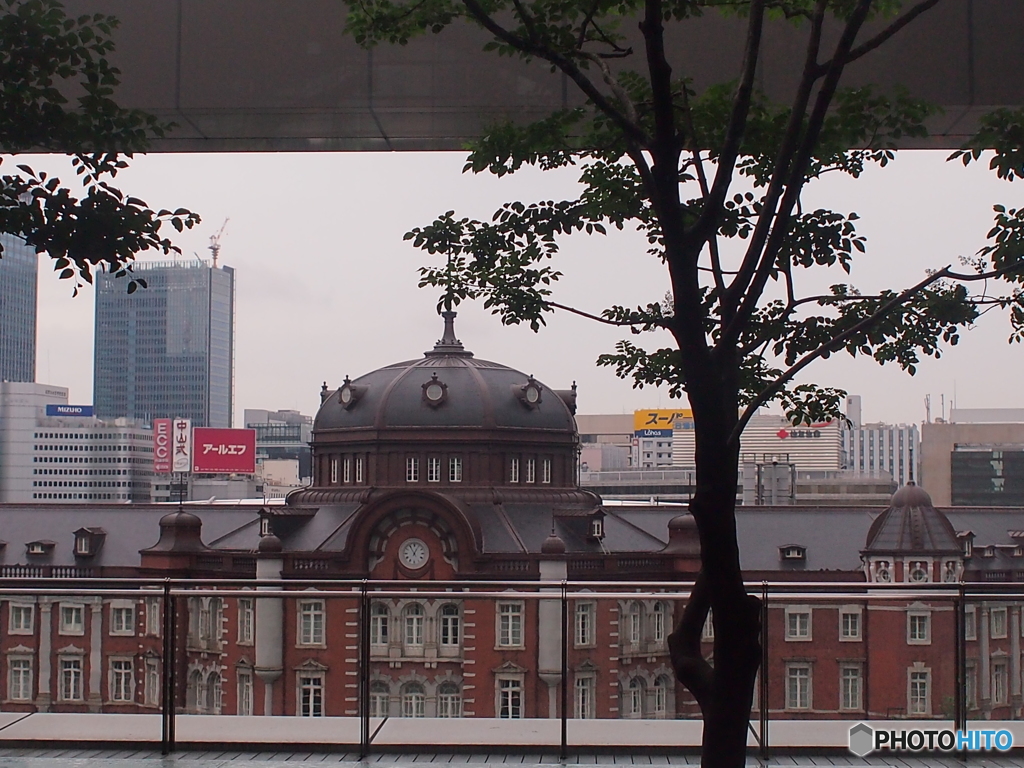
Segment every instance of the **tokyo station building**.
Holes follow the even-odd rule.
[[[176,702],[182,713],[247,715],[356,716],[363,679],[371,717],[549,718],[561,715],[562,625],[559,589],[545,598],[523,581],[567,582],[567,699],[571,718],[683,718],[700,716],[691,696],[675,682],[666,643],[700,563],[697,531],[683,505],[607,503],[577,484],[576,390],[554,390],[527,374],[475,357],[454,336],[454,314],[446,313],[442,338],[420,358],[382,368],[324,390],[313,428],[314,483],[278,504],[103,505],[0,504],[0,700],[4,711],[154,712],[162,699],[162,597],[150,588],[128,597],[5,594],[21,576],[43,585],[52,577],[317,581],[295,584],[295,596],[239,596],[240,589],[178,598]],[[1014,719],[1022,717],[1021,604],[977,591],[1024,581],[1024,514],[1020,509],[935,508],[923,488],[900,488],[887,509],[856,507],[740,507],[736,512],[743,566],[751,582],[785,582],[794,594],[775,594],[767,611],[767,702],[771,718],[891,719],[951,718],[956,694],[957,611],[949,596],[917,589],[933,583],[977,587],[964,613],[966,701],[970,718]],[[865,594],[867,583],[906,585],[904,593]],[[833,583],[836,595],[799,590],[800,583]],[[368,640],[369,668],[360,669],[360,635]],[[363,579],[370,591],[364,616],[358,594]],[[704,648],[711,655],[714,622],[708,622]]]

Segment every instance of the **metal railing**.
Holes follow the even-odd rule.
[[[329,580],[313,579],[272,581],[238,580],[0,578],[0,601],[33,598],[69,599],[82,598],[160,599],[161,681],[159,703],[161,718],[161,751],[168,755],[176,747],[176,718],[182,702],[179,667],[189,649],[181,636],[182,600],[199,597],[263,599],[269,598],[312,599],[347,599],[357,604],[359,756],[368,755],[387,715],[373,731],[370,701],[374,659],[371,632],[371,606],[375,601],[408,599],[427,600],[479,599],[558,602],[560,679],[558,692],[560,729],[559,756],[564,759],[570,748],[568,721],[572,719],[569,690],[570,654],[574,648],[570,606],[571,600],[623,601],[654,600],[678,604],[686,599],[693,584],[689,582],[550,581],[429,581]],[[1024,585],[1008,583],[878,584],[839,582],[763,582],[748,583],[748,591],[762,599],[761,634],[761,671],[755,697],[758,729],[751,728],[763,759],[771,756],[770,723],[773,718],[770,668],[775,641],[770,630],[770,610],[789,605],[835,603],[840,600],[909,604],[918,601],[951,604],[954,615],[953,651],[955,670],[952,718],[957,729],[966,730],[968,717],[967,608],[971,602],[1000,603],[1024,600]],[[1021,636],[1022,626],[1014,629]]]

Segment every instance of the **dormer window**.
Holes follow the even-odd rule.
[[[107,533],[102,528],[82,528],[76,531],[75,530],[74,553],[76,557],[92,557],[96,555],[101,547]]]
[[[265,516],[260,517],[260,536],[264,537],[268,536],[272,534],[271,526],[269,517]]]
[[[973,544],[974,534],[970,531],[959,531],[956,535],[962,546],[963,550],[963,554],[965,558],[971,558],[973,555]]]
[[[779,548],[780,552],[780,558],[784,561],[795,561],[802,562],[806,560],[806,548],[800,545],[787,545]]]
[[[531,410],[539,406],[542,401],[542,392],[540,384],[531,375],[524,386],[513,386],[513,390],[516,397],[523,405]]]
[[[38,541],[29,542],[26,546],[26,551],[29,556],[42,556],[50,554],[55,546],[55,542],[46,540],[40,540]]]
[[[994,545],[990,545],[982,549],[982,556],[986,558],[994,558],[996,554],[996,549]]]
[[[339,402],[344,409],[348,410],[353,407],[363,394],[364,388],[352,384],[348,376],[347,376],[338,391],[338,396]]]
[[[916,583],[922,583],[930,581],[929,574],[928,563],[924,561],[913,561],[909,563],[908,574],[908,581]]]
[[[596,515],[590,519],[589,538],[598,540],[603,539],[605,534],[604,529],[603,515]]]

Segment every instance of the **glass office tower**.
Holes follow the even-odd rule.
[[[104,273],[97,275],[95,329],[94,396],[96,415],[101,418],[129,417],[149,422],[155,418],[190,418],[194,426],[231,427],[233,404],[234,269],[227,267],[212,267],[205,261],[138,262],[132,270],[135,277],[144,279],[149,287],[127,294],[128,279]]]
[[[0,261],[0,381],[21,382],[35,382],[37,293],[37,256],[34,249],[28,246],[21,240],[8,235],[0,234],[3,251]]]

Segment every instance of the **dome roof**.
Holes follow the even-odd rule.
[[[889,508],[873,521],[868,533],[865,552],[888,553],[911,552],[959,552],[960,548],[953,526],[943,513],[934,508],[929,494],[915,484],[909,483],[897,491],[892,497]]]
[[[358,428],[459,427],[527,429],[575,433],[574,415],[563,398],[567,395],[548,388],[528,375],[503,365],[475,358],[454,336],[454,312],[445,312],[445,332],[441,340],[420,359],[392,364],[350,381],[326,397],[316,416],[313,429],[317,432]]]

